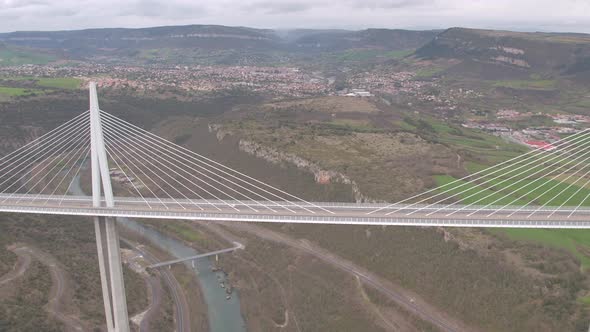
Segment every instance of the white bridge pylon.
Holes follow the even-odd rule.
[[[107,326],[108,331],[126,332],[130,330],[121,260],[119,238],[115,222],[115,218],[107,216],[95,216],[94,221],[100,273]],[[114,199],[103,135],[101,118],[95,83],[90,83],[90,107],[91,163],[92,195],[93,207],[100,208],[104,201],[105,207],[114,208]],[[104,193],[104,200],[101,194],[101,188]]]

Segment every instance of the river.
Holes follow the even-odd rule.
[[[214,258],[197,259],[194,269],[189,261],[185,263],[189,270],[193,271],[199,282],[207,309],[207,311],[210,332],[234,332],[246,331],[246,327],[245,322],[241,314],[239,292],[234,288],[229,300],[226,299],[226,290],[219,285],[222,280],[226,283],[224,272],[212,272],[211,267],[215,260]],[[171,255],[177,258],[182,258],[197,255],[198,253],[195,249],[187,246],[180,241],[165,235],[130,218],[116,218],[119,224],[139,234]],[[80,185],[78,176],[69,190],[75,195],[85,195]]]

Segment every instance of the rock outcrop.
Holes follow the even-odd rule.
[[[321,184],[334,183],[339,183],[351,185],[354,197],[356,202],[375,202],[362,193],[357,183],[341,172],[325,169],[316,163],[305,159],[294,154],[283,152],[271,147],[265,146],[253,141],[244,139],[240,139],[238,144],[240,150],[274,164],[279,165],[283,163],[291,164],[302,170],[312,173],[316,182]],[[222,140],[227,136],[233,133],[224,129],[221,125],[215,124],[209,124],[209,131],[216,134],[217,140]]]

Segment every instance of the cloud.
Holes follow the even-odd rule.
[[[177,3],[157,0],[140,0],[127,3],[119,7],[120,9],[118,16],[133,16],[151,18],[167,17],[180,18],[187,18],[191,17],[195,18],[200,17],[206,14],[206,8],[198,4],[191,2],[192,3],[176,2]]]
[[[0,9],[13,9],[27,7],[42,5],[49,5],[50,3],[49,1],[39,0],[2,0],[4,1],[0,1]]]
[[[428,6],[433,6],[436,2],[433,0],[349,0],[348,3],[354,7],[360,8],[381,9],[393,9],[412,8]]]
[[[303,12],[311,9],[318,4],[314,5],[312,2],[296,1],[262,1],[258,2],[252,3],[240,7],[246,12],[262,12],[268,14],[287,14],[292,13]]]

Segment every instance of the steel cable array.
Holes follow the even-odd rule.
[[[446,218],[463,212],[468,217],[479,215],[490,217],[497,213],[508,212],[508,217],[523,211],[529,212],[528,217],[540,212],[549,213],[548,217],[568,206],[575,206],[570,215],[582,206],[590,203],[590,190],[586,189],[590,182],[590,130],[586,129],[547,145],[533,150],[495,165],[392,204],[387,205],[371,211],[366,214],[384,213],[385,215],[402,214],[408,216],[424,213],[426,217],[442,213]],[[584,199],[575,199],[583,190],[589,191]],[[584,184],[576,188],[576,184],[585,180]]]

